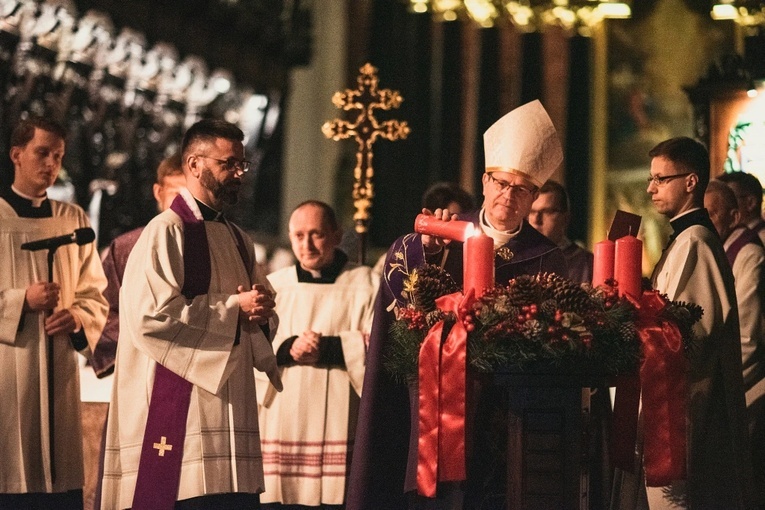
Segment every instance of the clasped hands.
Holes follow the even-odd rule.
[[[433,255],[441,251],[451,240],[427,234],[422,234],[421,238],[425,255]],[[430,216],[446,221],[457,220],[457,214],[451,214],[448,209],[444,209],[438,208],[432,212],[426,208],[422,208],[422,214]]]
[[[23,308],[24,312],[30,312],[51,311],[56,307],[59,301],[60,293],[60,286],[54,282],[37,282],[30,285],[26,290]],[[52,336],[71,333],[78,329],[78,324],[74,316],[69,309],[63,309],[54,312],[46,317],[44,324],[45,332],[48,336]]]
[[[295,339],[290,350],[290,355],[297,364],[314,364],[319,361],[320,353],[319,347],[322,335],[316,332],[308,330],[304,332]]]
[[[237,289],[241,316],[249,321],[253,321],[261,325],[267,324],[269,319],[274,316],[275,301],[272,292],[267,289],[265,285],[259,284],[254,284],[250,290],[246,290],[245,286],[239,285]]]

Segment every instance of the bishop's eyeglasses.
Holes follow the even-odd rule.
[[[489,172],[487,175],[493,183],[495,187],[499,193],[505,193],[509,192],[512,194],[525,195],[529,196],[533,194],[535,190],[528,186],[520,185],[516,184],[512,184],[503,180],[497,179]]]

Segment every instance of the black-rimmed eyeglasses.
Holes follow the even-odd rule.
[[[244,160],[239,160],[235,158],[221,159],[205,155],[195,155],[196,157],[200,157],[213,160],[219,163],[222,170],[228,172],[239,171],[245,174],[249,169],[251,165],[251,162]]]
[[[537,189],[522,185],[514,184],[509,183],[503,180],[497,179],[489,172],[487,175],[493,183],[495,187],[499,193],[505,193],[509,191],[511,194],[532,195]]]
[[[692,174],[694,172],[688,172],[684,173],[676,174],[664,176],[651,176],[647,178],[647,185],[653,184],[652,183],[658,187],[676,178],[685,177]]]

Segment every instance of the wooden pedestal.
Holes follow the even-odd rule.
[[[592,510],[606,507],[610,481],[605,444],[605,432],[610,406],[607,388],[603,381],[580,376],[563,376],[541,373],[503,373],[496,376],[495,383],[508,387],[507,509],[535,510],[564,509]],[[604,388],[593,394],[590,386]]]

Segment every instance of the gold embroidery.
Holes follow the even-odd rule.
[[[496,250],[496,255],[498,256],[505,261],[509,261],[514,257],[514,253],[506,246],[503,246]]]
[[[167,439],[166,436],[161,436],[161,440],[160,443],[154,443],[153,448],[158,450],[158,456],[162,457],[165,455],[165,451],[170,451],[174,447],[171,445],[166,443]]]

